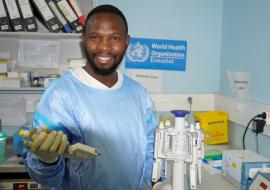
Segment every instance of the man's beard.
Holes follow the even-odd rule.
[[[125,53],[119,57],[115,59],[117,61],[109,68],[101,68],[96,65],[92,56],[89,56],[86,50],[85,51],[85,52],[88,64],[87,62],[88,65],[89,63],[95,73],[99,75],[105,76],[110,75],[114,72],[115,72],[119,65],[120,65],[123,58],[125,54]]]

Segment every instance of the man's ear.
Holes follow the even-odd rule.
[[[127,35],[127,43],[126,41],[127,48],[129,46],[130,42],[130,37],[131,39],[130,35]]]
[[[81,35],[81,39],[84,44],[85,42],[86,35],[84,31]]]

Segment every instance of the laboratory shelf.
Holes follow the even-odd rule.
[[[62,39],[67,40],[65,39],[80,40],[81,38],[81,33],[49,33],[42,32],[44,33],[38,32],[0,32],[0,37],[3,38],[10,38],[27,39]]]
[[[0,94],[40,94],[44,92],[46,88],[38,87],[29,87],[27,88],[0,88]]]

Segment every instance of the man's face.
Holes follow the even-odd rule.
[[[86,55],[88,62],[91,66],[94,72],[99,75],[109,75],[115,71],[121,62],[124,56],[129,43],[129,36],[125,33],[126,29],[123,21],[119,15],[108,13],[97,13],[90,18],[84,37],[84,44]]]

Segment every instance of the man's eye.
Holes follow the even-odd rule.
[[[99,40],[98,39],[98,37],[96,36],[89,36],[89,39],[93,41]]]
[[[113,36],[112,39],[114,41],[120,41],[120,37],[116,36]]]

